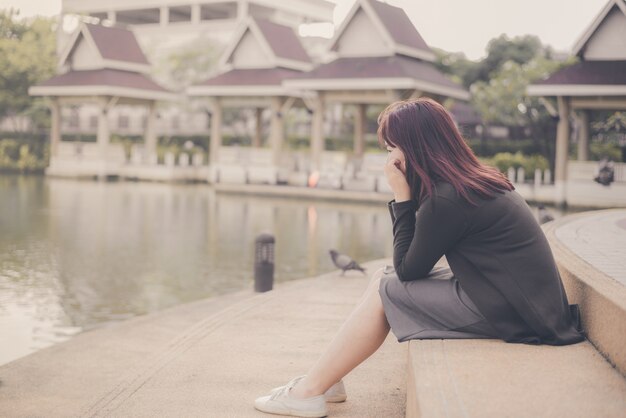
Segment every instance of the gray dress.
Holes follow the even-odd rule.
[[[423,279],[411,281],[400,281],[393,267],[388,265],[385,269],[380,284],[379,293],[381,297],[386,317],[394,334],[400,343],[412,339],[458,339],[481,338],[498,338],[497,333],[483,316],[461,287],[459,282],[448,267],[436,267]]]

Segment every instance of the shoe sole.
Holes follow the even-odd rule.
[[[328,413],[326,412],[317,412],[313,411],[309,412],[298,411],[292,410],[274,409],[270,407],[260,407],[255,404],[255,409],[256,409],[262,412],[275,414],[280,415],[293,416],[309,418],[320,418],[327,417]]]
[[[346,401],[347,397],[347,395],[343,394],[345,395],[338,395],[330,396],[325,398],[326,402],[335,403],[340,403]]]

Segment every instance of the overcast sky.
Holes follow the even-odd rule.
[[[578,38],[607,2],[607,0],[411,0],[387,0],[392,4],[403,7],[425,40],[428,44],[451,52],[462,51],[471,59],[478,59],[484,56],[487,42],[503,33],[512,36],[527,34],[533,34],[539,36],[543,43],[549,44],[559,51],[569,52]],[[0,8],[14,7],[21,9],[21,16],[31,16],[37,14],[50,16],[59,13],[61,6],[61,0],[0,0]],[[333,0],[338,4],[335,15],[336,20],[343,19],[354,0]]]

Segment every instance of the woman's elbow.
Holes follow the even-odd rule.
[[[431,269],[426,270],[425,268],[416,268],[406,269],[401,266],[396,267],[396,272],[398,279],[402,282],[407,282],[422,279],[427,277]]]

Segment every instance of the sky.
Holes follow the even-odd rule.
[[[479,59],[485,56],[485,49],[489,40],[504,33],[511,37],[519,35],[532,34],[537,35],[544,44],[550,45],[558,51],[569,52],[579,37],[607,2],[607,0],[387,0],[390,4],[403,7],[424,39],[430,46],[440,48],[450,52],[464,52],[469,59]],[[21,9],[21,16],[30,16],[38,14],[49,16],[59,13],[62,0],[0,0],[0,9],[11,7]],[[335,22],[341,21],[352,5],[353,0],[334,0],[337,5],[335,12]]]

